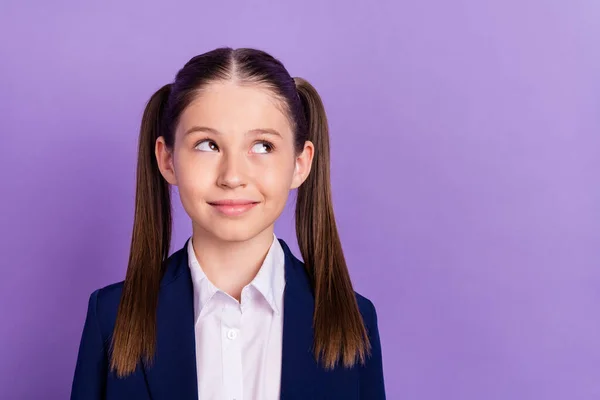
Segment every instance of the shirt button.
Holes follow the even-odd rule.
[[[237,331],[234,329],[230,329],[227,333],[227,335],[228,339],[232,340],[236,339],[237,335]]]

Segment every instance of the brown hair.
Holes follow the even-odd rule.
[[[160,173],[154,151],[157,138],[163,136],[168,147],[173,150],[176,127],[181,114],[205,85],[215,81],[232,80],[242,83],[258,84],[268,88],[281,103],[293,127],[296,151],[301,152],[307,139],[314,143],[315,151],[311,172],[305,182],[298,188],[296,207],[296,228],[299,247],[315,293],[315,307],[313,320],[315,357],[329,370],[341,362],[346,368],[364,362],[370,350],[370,344],[350,279],[334,217],[331,194],[329,166],[329,138],[327,118],[321,98],[313,86],[302,78],[292,78],[281,62],[263,51],[245,48],[219,48],[192,58],[177,74],[174,82],[161,87],[148,101],[143,115],[139,139],[134,225],[128,267],[111,344],[110,367],[120,378],[132,373],[141,359],[147,364],[152,363],[156,341],[156,313],[160,282],[165,270],[170,246],[172,222],[169,185]]]

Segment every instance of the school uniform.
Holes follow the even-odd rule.
[[[365,366],[358,364],[349,369],[339,365],[334,370],[326,370],[316,362],[312,350],[314,334],[313,328],[314,296],[304,264],[293,255],[285,241],[275,238],[256,277],[243,289],[241,303],[215,287],[206,277],[193,252],[192,239],[168,258],[166,270],[160,285],[157,313],[157,339],[153,364],[148,367],[139,362],[134,374],[119,379],[109,368],[108,349],[116,318],[123,281],[94,291],[90,297],[72,385],[71,400],[198,400],[225,399],[229,400],[314,399],[374,400],[385,399],[381,349],[375,308],[371,301],[357,293],[356,298],[373,348]]]

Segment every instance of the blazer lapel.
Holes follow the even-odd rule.
[[[318,380],[319,368],[313,354],[313,343],[314,335],[313,326],[314,298],[312,286],[304,266],[291,252],[284,240],[279,239],[285,254],[285,275],[286,283],[284,291],[284,304],[282,350],[282,362],[280,400],[314,398],[316,384]]]
[[[187,246],[187,241],[185,246],[169,258],[167,269],[161,283],[157,313],[157,337],[155,358],[152,365],[143,367],[152,400],[197,400],[198,395],[196,366],[193,291],[191,276],[188,265]]]

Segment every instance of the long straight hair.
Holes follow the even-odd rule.
[[[332,203],[329,166],[330,162],[328,124],[322,100],[314,87],[303,78],[292,78],[281,62],[263,51],[246,48],[220,48],[194,57],[177,73],[174,82],[165,85],[151,96],[144,111],[139,136],[134,223],[128,266],[111,343],[110,367],[120,378],[133,373],[140,361],[152,365],[156,343],[156,314],[160,282],[165,271],[171,239],[172,219],[170,186],[160,173],[154,151],[156,140],[162,135],[168,148],[173,150],[176,128],[182,112],[200,93],[203,87],[214,82],[232,80],[241,84],[255,84],[268,89],[283,108],[293,128],[296,153],[301,152],[306,141],[312,141],[315,149],[311,171],[305,182],[298,189],[295,214],[297,238],[299,246],[315,297],[315,307],[313,317],[315,358],[328,370],[342,363],[346,368],[364,362],[370,351],[368,335],[360,313],[348,271],[335,221]]]

